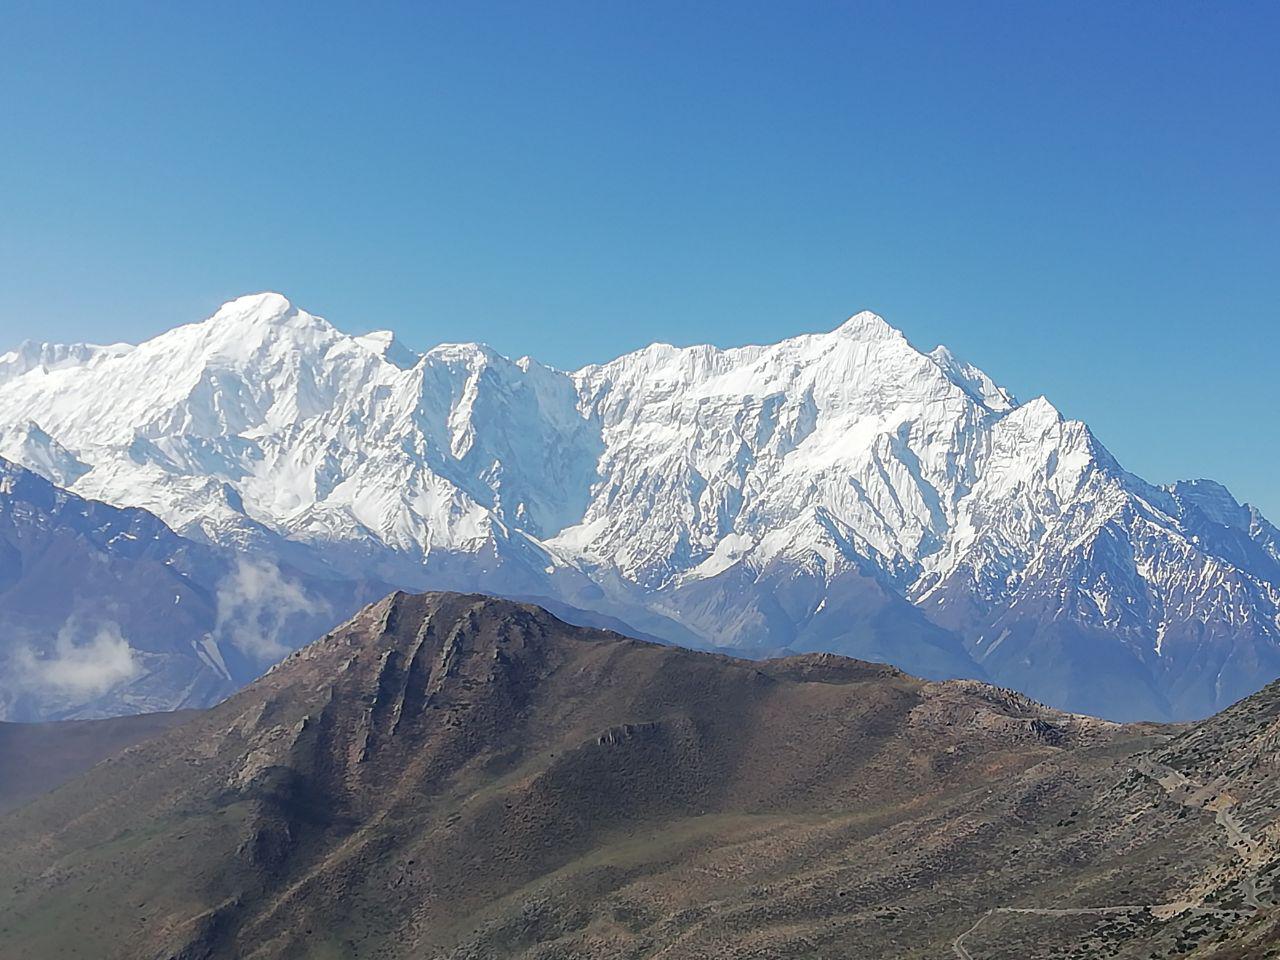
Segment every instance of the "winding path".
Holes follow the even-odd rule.
[[[1247,861],[1257,846],[1257,842],[1231,812],[1231,804],[1220,803],[1218,795],[1174,769],[1142,756],[1137,759],[1135,767],[1138,772],[1160,786],[1169,797],[1181,805],[1198,810],[1213,810],[1216,822],[1225,832],[1227,845],[1241,859]],[[976,960],[964,945],[965,941],[995,914],[1026,914],[1043,916],[1116,915],[1149,911],[1154,914],[1237,915],[1242,911],[1219,908],[1206,908],[1202,901],[1179,901],[1157,904],[1133,904],[1086,908],[997,907],[989,909],[952,942],[953,952],[957,960]],[[1260,909],[1254,878],[1247,875],[1243,882],[1246,907],[1255,911]]]

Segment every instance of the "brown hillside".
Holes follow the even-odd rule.
[[[565,624],[535,606],[460,594],[395,595],[289,659],[222,706],[107,763],[0,821],[0,958],[533,958],[1149,956],[1177,940],[1188,947],[1259,924],[1252,904],[1158,918],[1151,910],[1064,916],[1005,909],[1164,904],[1182,898],[1226,897],[1231,858],[1209,808],[1186,806],[1132,759],[1140,751],[1168,745],[1172,730],[1122,726],[1056,713],[1009,692],[966,681],[928,684],[887,667],[822,654],[758,663],[652,644]]]

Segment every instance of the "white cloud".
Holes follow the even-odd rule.
[[[324,602],[311,599],[298,583],[287,580],[275,565],[265,561],[239,558],[234,570],[219,583],[217,594],[217,619],[214,636],[219,640],[229,642],[248,656],[262,662],[278,660],[294,648],[282,639],[288,620],[295,615],[312,612]]]
[[[51,650],[39,654],[30,646],[21,647],[15,655],[18,674],[30,685],[78,698],[98,696],[142,673],[143,669],[136,652],[130,646],[115,623],[98,625],[87,641],[76,643],[76,636],[84,629],[75,620],[68,620],[59,631]]]

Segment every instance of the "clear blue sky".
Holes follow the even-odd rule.
[[[742,344],[833,326],[858,308],[876,309],[924,348],[943,341],[1025,397],[1044,392],[1069,415],[1084,418],[1127,466],[1155,481],[1213,475],[1280,521],[1279,333],[1280,299],[1280,5],[1273,3],[1072,3],[696,4],[655,2],[351,4],[48,4],[8,2],[0,17],[0,345],[24,339],[136,340],[208,313],[224,298],[274,288],[350,330],[395,327],[412,346],[472,338],[569,368],[654,341]]]

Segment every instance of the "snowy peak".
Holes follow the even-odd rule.
[[[1226,487],[1216,481],[1200,479],[1176,482],[1167,488],[1176,501],[1185,508],[1196,508],[1209,520],[1227,527],[1248,530],[1251,518],[1249,508],[1239,503]]]
[[[927,355],[942,369],[949,379],[976,400],[993,411],[1007,411],[1017,405],[1016,399],[1006,390],[977,368],[960,360],[944,345],[940,345]]]
[[[844,338],[867,340],[890,339],[906,339],[901,331],[887,323],[880,315],[865,309],[853,315],[833,331],[835,335]]]
[[[955,360],[944,347],[929,356],[915,349],[900,332],[876,314],[864,310],[830,332],[799,335],[774,344],[729,348],[701,345],[682,348],[658,343],[604,364],[585,367],[573,375],[591,395],[601,388],[639,390],[653,397],[685,392],[701,397],[759,397],[779,393],[809,392],[818,400],[827,398],[837,405],[873,403],[881,408],[898,404],[942,400],[958,391],[992,410],[1008,410],[1015,404],[1012,398],[978,369]]]
[[[64,487],[72,485],[90,469],[50,436],[33,421],[0,427],[0,456],[13,462],[23,464],[50,481]]]
[[[191,357],[201,357],[205,362],[220,361],[230,364],[247,361],[256,353],[278,349],[282,346],[311,351],[344,336],[325,320],[298,309],[282,294],[266,292],[241,297],[225,303],[210,317],[197,323],[177,328],[141,345],[140,349],[156,354],[180,351]]]
[[[356,342],[378,356],[402,370],[411,369],[421,360],[420,356],[403,345],[391,330],[378,330],[355,338]]]
[[[133,349],[129,344],[117,344],[106,346],[82,343],[70,344],[52,344],[26,340],[15,349],[0,355],[0,384],[33,371],[48,373],[67,367],[92,364],[102,359],[121,355]]]
[[[214,325],[247,321],[261,323],[280,323],[300,314],[287,297],[280,293],[272,291],[265,291],[260,293],[244,295],[223,304],[205,323]]]

